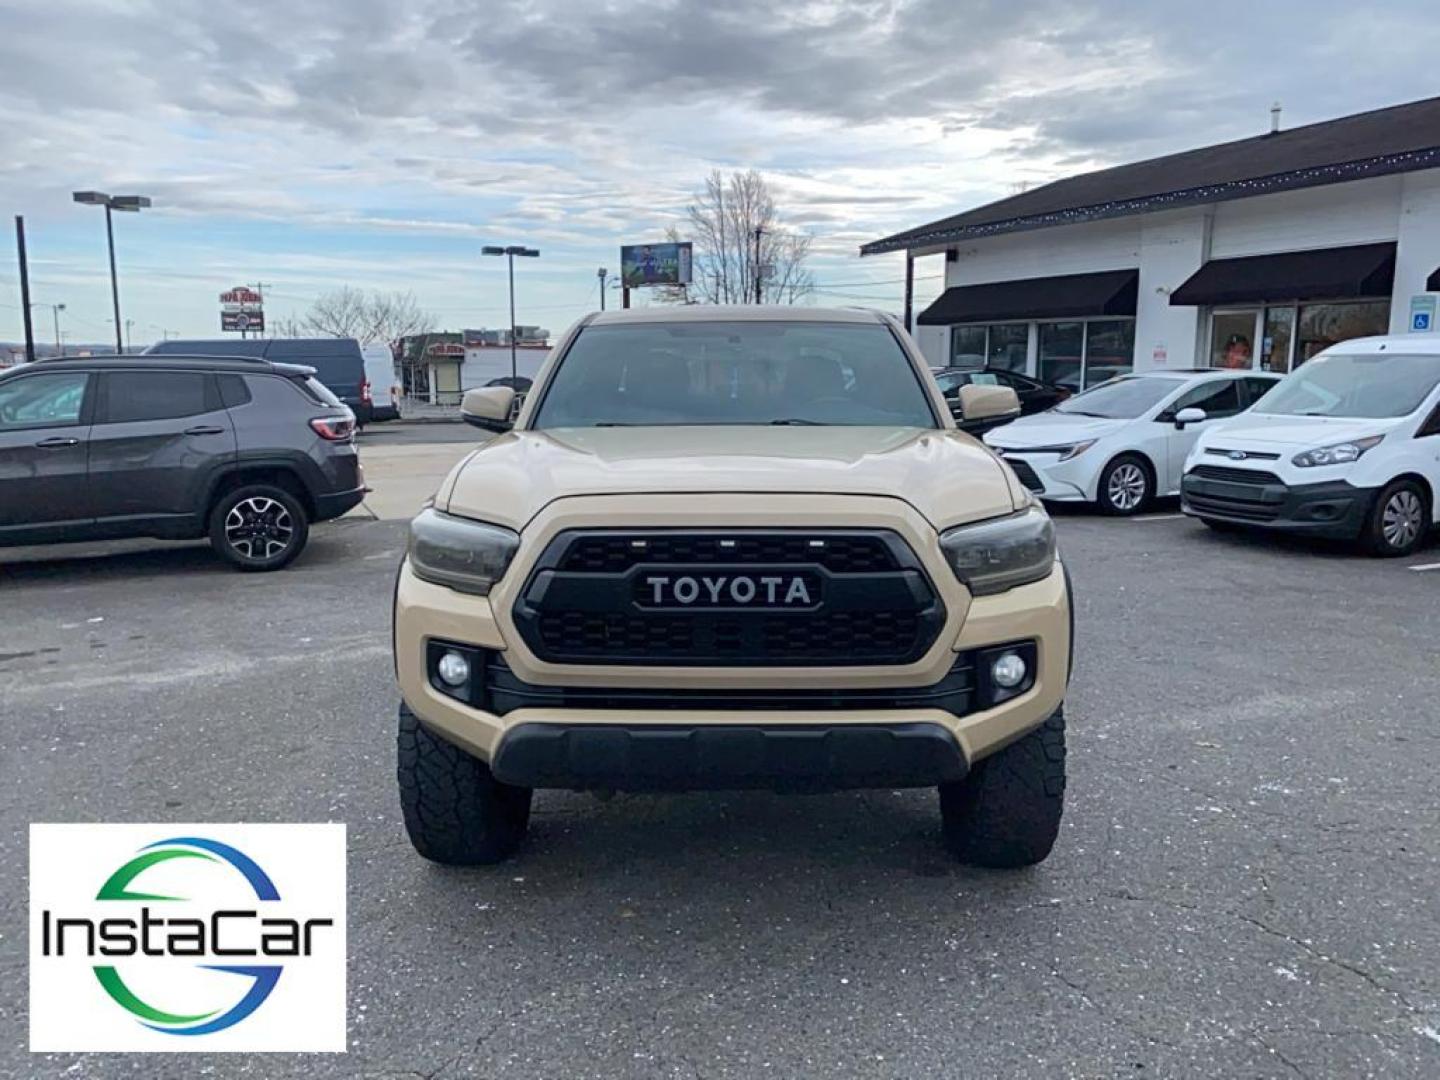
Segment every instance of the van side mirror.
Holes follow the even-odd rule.
[[[1002,386],[966,384],[960,388],[959,396],[960,416],[957,425],[969,434],[978,435],[1016,419],[1022,412],[1017,392],[1012,387]]]
[[[461,417],[468,424],[496,433],[500,433],[510,430],[513,425],[511,413],[516,391],[509,387],[486,387],[467,391],[461,400]]]
[[[1188,424],[1204,422],[1207,418],[1206,410],[1196,407],[1189,407],[1180,410],[1175,414],[1174,423],[1176,430],[1184,430]]]

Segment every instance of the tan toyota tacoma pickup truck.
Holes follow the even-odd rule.
[[[398,776],[405,825],[419,854],[446,864],[490,863],[508,857],[524,839],[534,788],[615,791],[938,787],[945,845],[961,860],[998,868],[1035,864],[1050,852],[1059,828],[1065,779],[1064,697],[1071,665],[1073,624],[1068,583],[1048,516],[996,455],[960,431],[908,334],[889,316],[857,310],[696,306],[592,314],[570,330],[546,363],[512,425],[513,391],[500,387],[468,392],[462,410],[467,421],[500,433],[456,465],[412,527],[395,594],[394,648],[401,693]],[[961,408],[968,428],[1018,413],[1012,389],[965,386]]]

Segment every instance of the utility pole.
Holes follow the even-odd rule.
[[[131,330],[134,320],[126,318],[125,323],[125,352],[128,354],[131,350],[132,345],[131,336]]]
[[[16,214],[15,221],[21,290],[26,353],[26,361],[33,363],[36,359],[31,310],[27,259],[23,216]]]
[[[907,333],[913,333],[912,321],[913,303],[914,268],[914,256],[912,251],[907,250],[905,264],[904,313],[904,326]]]
[[[605,312],[605,290],[607,271],[606,267],[600,267],[597,272],[599,281],[600,295],[600,310]]]
[[[764,229],[758,225],[754,230],[755,238],[755,262],[754,267],[755,289],[755,302],[758,306],[763,302],[762,293],[762,253],[761,242]]]
[[[52,312],[54,319],[54,324],[56,348],[58,355],[65,356],[61,335],[59,319],[59,313],[65,309],[66,305],[62,303],[52,305]]]

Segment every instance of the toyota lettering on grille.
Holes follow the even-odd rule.
[[[637,578],[635,600],[640,607],[661,608],[678,607],[812,609],[821,601],[821,583],[818,575],[804,573],[750,574],[713,573],[685,574],[645,573]]]

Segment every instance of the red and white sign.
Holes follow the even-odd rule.
[[[261,294],[247,286],[240,286],[221,293],[219,297],[222,308],[259,308],[263,302]]]
[[[465,354],[465,349],[463,345],[456,343],[442,343],[430,344],[426,350],[427,355],[434,357],[444,357],[463,358]]]

